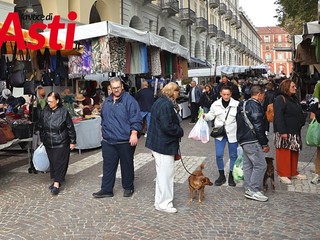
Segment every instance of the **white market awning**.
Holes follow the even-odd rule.
[[[215,69],[214,65],[213,67],[209,68],[205,68],[189,69],[188,72],[188,77],[210,77],[215,75],[215,71],[217,71],[216,72],[216,76],[221,76],[221,71],[219,67],[216,68],[216,70]]]
[[[228,66],[219,66],[220,69],[222,73],[227,74],[232,74],[243,73],[250,68],[248,67],[250,66],[243,66],[235,65],[232,65]]]
[[[128,40],[136,41],[160,48],[161,50],[165,50],[172,53],[176,54],[188,60],[190,58],[188,49],[182,46],[176,42],[170,40],[164,37],[145,31],[138,30],[133,28],[116,23],[108,21],[104,21],[102,22],[88,24],[84,25],[76,26],[75,31],[74,41],[78,41],[88,39],[110,35],[108,36],[120,37],[124,38]],[[58,33],[58,39],[66,39],[66,29],[60,29]],[[48,38],[50,34],[50,31],[40,33]]]
[[[303,35],[311,35],[320,33],[320,23],[319,25],[318,21],[313,21],[311,22],[307,22],[303,24]]]

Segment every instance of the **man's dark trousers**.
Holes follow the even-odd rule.
[[[191,105],[191,122],[193,122],[193,123],[197,121],[198,114],[199,108],[199,104],[195,102],[192,102]]]
[[[109,144],[105,141],[102,141],[103,170],[103,174],[102,181],[101,190],[106,193],[113,193],[114,184],[115,184],[116,173],[118,165],[120,159],[122,186],[125,190],[134,190],[134,165],[133,160],[135,149],[135,145],[134,147],[130,146],[130,143]]]

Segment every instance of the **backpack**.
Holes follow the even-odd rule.
[[[267,109],[265,113],[266,118],[268,122],[273,122],[274,120],[274,108],[273,103],[271,103],[267,105]],[[286,102],[285,98],[283,95],[282,97],[284,101],[285,104]]]

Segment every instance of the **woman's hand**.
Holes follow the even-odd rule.
[[[284,140],[287,140],[288,138],[288,134],[281,134],[281,138]]]
[[[70,144],[70,148],[72,151],[75,147],[75,144]]]

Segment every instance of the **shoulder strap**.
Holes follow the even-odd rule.
[[[255,132],[252,124],[248,118],[246,112],[245,108],[246,106],[246,101],[244,101],[243,109],[244,117],[245,122],[247,123],[249,127],[253,132],[255,135]]]

